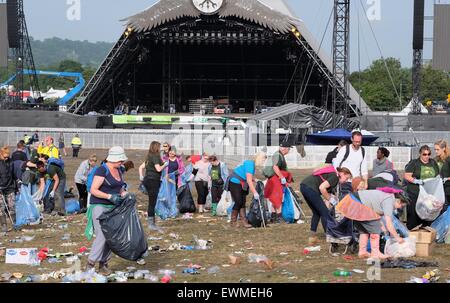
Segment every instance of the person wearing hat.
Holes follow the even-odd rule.
[[[128,159],[122,147],[117,146],[110,149],[108,153],[107,162],[98,168],[95,172],[93,181],[91,187],[91,191],[90,205],[87,213],[88,223],[85,233],[89,241],[95,233],[95,239],[92,246],[90,254],[88,258],[87,270],[94,268],[96,263],[99,262],[99,273],[106,275],[112,274],[108,267],[108,263],[113,253],[107,244],[98,219],[103,213],[108,211],[121,203],[126,195],[124,187],[125,183],[123,177],[121,169],[122,164]]]
[[[284,142],[280,144],[279,152],[278,150],[272,157],[267,159],[266,163],[263,169],[263,174],[268,180],[265,190],[264,194],[266,198],[270,200],[275,210],[272,214],[272,222],[277,223],[281,223],[282,204],[283,198],[284,187],[289,185],[290,182],[292,182],[292,175],[288,171],[285,156],[289,153],[292,146],[288,142]]]
[[[388,256],[380,252],[379,246],[380,242],[380,236],[385,228],[396,241],[401,244],[405,241],[399,236],[393,223],[393,218],[395,209],[401,209],[409,204],[409,198],[402,190],[385,192],[381,189],[379,190],[361,190],[352,194],[348,194],[343,200],[338,203],[336,210],[354,222],[354,227],[360,232],[359,243],[359,258],[365,258],[386,259]],[[367,253],[367,247],[370,238],[371,254]],[[381,220],[383,216],[387,226],[384,227]]]

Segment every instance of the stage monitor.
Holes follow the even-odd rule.
[[[20,46],[19,31],[19,13],[18,11],[19,9],[17,0],[7,0],[7,21],[8,35],[9,47],[12,48],[19,48]]]
[[[450,4],[436,4],[434,10],[434,23],[433,62],[433,68],[441,70],[450,71]]]
[[[5,3],[0,3],[0,67],[6,67],[8,62],[8,51],[9,45],[8,41],[7,22],[7,7]]]
[[[417,50],[421,50],[423,49],[424,41],[424,16],[425,4],[425,0],[415,0],[414,3],[414,24],[413,29],[414,27],[413,34],[413,49]]]

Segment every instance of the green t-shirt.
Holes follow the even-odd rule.
[[[434,178],[439,175],[439,167],[437,163],[434,159],[430,159],[430,161],[425,164],[418,159],[414,159],[408,164],[405,169],[405,173],[412,173],[413,178],[423,180],[427,179]],[[419,186],[408,182],[407,189],[410,193],[417,194],[419,193]]]
[[[157,155],[148,155],[146,163],[146,177],[151,180],[160,180],[161,178],[161,172],[158,172],[155,167],[157,164],[161,166],[164,164],[159,154],[155,154]]]
[[[450,158],[447,158],[446,161],[442,162],[438,162],[439,165],[440,163],[440,174],[442,178],[449,178],[450,176]],[[446,196],[450,196],[450,181],[448,181],[444,184],[444,188]]]
[[[265,177],[270,178],[275,175],[275,172],[273,168],[276,164],[281,171],[287,171],[287,163],[284,156],[278,150],[271,158],[267,159],[267,160],[263,169],[263,173]]]
[[[59,175],[58,176],[60,180],[64,180],[66,179],[66,175],[62,168],[58,167],[60,166],[52,165],[50,164],[47,169],[46,172],[47,173],[41,174],[41,177],[45,177],[46,174],[49,178],[53,179],[55,175]]]
[[[223,185],[224,182],[223,181],[221,174],[221,169],[220,164],[216,166],[212,165],[211,166],[211,170],[210,174],[212,183],[212,185]]]
[[[320,188],[319,190],[320,185],[324,182],[319,176],[310,175],[303,180],[302,184],[306,185],[307,186],[313,190],[319,193],[320,193]],[[334,173],[330,173],[326,174],[321,175],[326,182],[327,180],[330,185],[330,187],[328,190],[329,192],[333,190],[337,186],[339,181],[338,176]]]

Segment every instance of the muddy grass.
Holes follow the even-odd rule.
[[[344,258],[344,256],[332,257],[328,251],[329,247],[323,234],[320,243],[322,250],[308,255],[302,253],[307,244],[309,229],[309,220],[306,224],[281,225],[271,226],[266,229],[232,229],[227,222],[227,218],[212,217],[207,213],[203,215],[196,214],[190,221],[180,218],[158,223],[165,229],[163,235],[148,233],[151,237],[162,237],[161,240],[149,241],[149,248],[157,246],[164,250],[174,243],[185,245],[193,245],[193,236],[197,235],[199,239],[211,240],[212,248],[204,251],[151,251],[146,260],[147,264],[143,266],[116,257],[112,259],[110,266],[113,271],[124,271],[129,266],[149,270],[155,274],[162,269],[175,270],[174,282],[274,282],[278,283],[343,282],[367,282],[367,272],[370,266],[365,261],[354,258]],[[5,237],[0,238],[1,247],[14,248],[51,248],[53,253],[78,252],[80,247],[85,246],[89,248],[90,244],[83,235],[86,220],[83,214],[64,218],[47,218],[42,225],[24,228],[20,231],[10,233]],[[40,267],[16,265],[6,265],[3,258],[0,263],[0,274],[8,272],[13,273],[18,272],[26,275],[47,273],[57,270],[70,267],[66,262],[51,264],[46,261],[42,262]],[[413,276],[418,277],[435,268],[421,268],[417,269],[381,269],[381,282],[403,283]],[[438,261],[442,283],[449,279],[450,257],[449,245],[437,245],[431,258],[414,258],[415,260]],[[138,184],[138,167],[145,155],[145,151],[128,151],[129,158],[135,162],[136,168],[126,175],[126,180],[131,186],[131,192],[137,192]],[[80,162],[94,151],[82,150],[79,159],[65,158],[69,186],[75,187],[73,177]],[[267,265],[248,262],[248,254],[264,255],[274,263],[271,270]],[[338,282],[332,273],[338,269],[352,270],[357,269],[364,270],[364,274],[353,273],[352,278],[341,278]],[[143,216],[146,210],[147,198],[138,192],[138,205],[146,231],[148,231]],[[190,264],[197,264],[203,267],[198,275],[181,274],[183,270]],[[23,236],[36,236],[32,241],[21,243],[10,243],[11,239]],[[294,175],[296,182],[294,189],[298,190],[299,180],[309,172],[295,170]],[[240,257],[240,265],[230,265],[229,255]],[[207,270],[217,265],[220,271],[210,275]],[[100,159],[106,155],[106,151],[96,151]],[[60,239],[66,234],[70,234],[70,241],[65,241]],[[307,206],[302,206],[308,217],[311,213]],[[86,264],[87,256],[81,256],[82,266]],[[68,223],[68,229],[61,229],[60,224]],[[179,235],[178,239],[171,237],[171,233]],[[49,279],[49,283],[61,281]],[[74,246],[64,246],[68,243]]]

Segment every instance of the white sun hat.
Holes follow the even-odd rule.
[[[107,159],[105,159],[109,162],[113,162],[114,163],[116,162],[127,161],[128,159],[123,148],[119,146],[115,146],[117,147],[113,147],[109,150]]]

